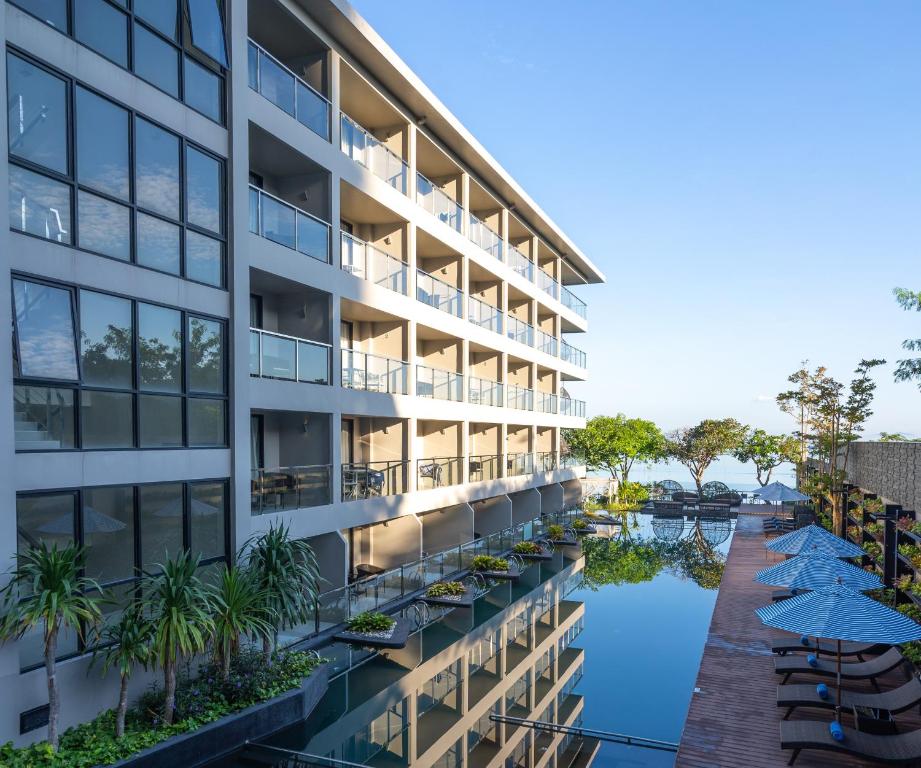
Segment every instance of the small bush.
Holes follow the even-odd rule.
[[[386,632],[393,628],[396,623],[396,619],[379,612],[367,611],[354,616],[347,624],[347,628],[349,632],[358,633],[363,633]]]
[[[560,540],[565,538],[565,531],[562,525],[553,524],[548,527],[548,535],[550,539],[555,540]]]
[[[509,564],[507,560],[489,555],[480,555],[473,558],[470,569],[477,572],[494,571],[500,572],[509,570]]]
[[[439,582],[431,585],[426,591],[426,595],[433,598],[454,597],[459,597],[465,594],[466,588],[461,582],[455,581],[450,581],[446,582]]]
[[[523,541],[516,544],[513,548],[513,553],[524,555],[537,555],[542,554],[543,550],[537,543],[530,541]]]
[[[584,530],[588,528],[588,523],[584,520],[580,519],[572,520],[571,527],[577,531]]]

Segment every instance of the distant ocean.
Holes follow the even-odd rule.
[[[710,467],[705,475],[704,481],[720,481],[732,489],[740,491],[751,491],[759,488],[754,467],[751,463],[745,464],[727,456],[716,461]],[[646,484],[668,479],[680,482],[685,488],[690,490],[695,488],[694,480],[687,469],[682,465],[672,462],[654,464],[635,464],[628,477],[632,481]],[[793,464],[784,464],[774,470],[770,481],[779,481],[791,486],[795,486],[795,470]],[[609,476],[604,472],[588,472],[589,477],[603,478]]]

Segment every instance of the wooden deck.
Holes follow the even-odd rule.
[[[780,556],[766,553],[760,515],[740,514],[712,619],[696,685],[699,690],[692,698],[675,765],[679,768],[778,768],[787,764],[791,752],[780,750],[779,725],[783,712],[776,705],[776,687],[780,679],[773,670],[770,640],[784,633],[761,625],[753,610],[770,602],[771,588],[752,581],[755,572],[778,560]],[[828,752],[803,751],[794,764],[802,768],[863,767],[879,764]],[[921,728],[921,721],[916,710],[896,716],[902,732]],[[813,709],[798,709],[790,719],[813,719],[830,722],[831,712]],[[906,680],[904,672],[896,671],[883,678],[883,689],[897,686]],[[869,684],[848,683],[850,689],[873,691]],[[810,676],[796,676],[794,682],[819,681]]]

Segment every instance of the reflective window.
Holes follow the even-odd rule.
[[[12,3],[34,15],[46,23],[66,33],[68,28],[67,15],[67,0],[11,0]]]
[[[223,324],[218,321],[191,316],[188,320],[188,330],[187,341],[189,352],[189,391],[220,394],[224,393],[224,351]]]
[[[10,228],[60,243],[68,244],[72,243],[71,232],[71,189],[69,185],[11,164],[9,168],[9,214]]]
[[[218,123],[223,123],[223,79],[186,55],[184,59],[184,82],[185,102],[189,106]]]
[[[180,228],[166,221],[138,212],[137,217],[137,263],[162,271],[178,275],[180,271]]]
[[[139,486],[139,505],[141,556],[141,568],[146,571],[176,555],[183,548],[183,522],[184,508],[182,483],[162,484]]]
[[[175,39],[177,35],[177,6],[175,0],[133,0],[134,11],[136,16],[143,19],[157,30],[171,39]]]
[[[135,23],[133,46],[134,70],[137,75],[175,98],[179,99],[179,51],[157,35],[147,30],[143,25]]]
[[[86,551],[86,575],[100,583],[127,578],[134,576],[134,490],[132,486],[119,486],[87,489],[83,491],[82,525],[83,541]]]
[[[78,194],[78,244],[81,248],[129,262],[131,254],[131,241],[130,208],[81,190]]]
[[[186,230],[185,276],[190,279],[220,287],[223,283],[223,275],[222,242],[190,230]]]
[[[178,137],[138,117],[135,122],[136,150],[136,175],[135,179],[137,205],[169,217],[176,220],[180,219],[180,175],[179,166],[180,154]]]
[[[182,423],[182,411],[183,401],[181,397],[165,395],[139,395],[138,403],[139,439],[139,444],[141,448],[160,447],[179,447],[183,446]]]
[[[223,67],[227,66],[223,23],[218,0],[187,0],[192,43],[197,49],[208,56]]]
[[[132,359],[133,327],[131,300],[89,291],[80,291],[81,358],[83,383],[116,388],[132,388]]]
[[[190,496],[190,504],[189,511],[191,536],[190,541],[190,549],[193,554],[201,554],[202,558],[221,556],[225,555],[224,522],[226,505],[225,496],[225,482],[189,484]]]
[[[133,395],[129,393],[82,390],[80,396],[81,446],[85,449],[107,449],[130,448],[134,446],[133,411]]]
[[[149,391],[179,392],[182,388],[181,347],[182,324],[180,311],[139,303],[138,308],[138,341],[140,372],[140,387]]]
[[[24,495],[17,498],[16,512],[17,526],[17,551],[22,552],[43,542],[51,546],[57,544],[61,548],[73,542],[75,534],[76,516],[76,494],[72,492],[36,495]]]
[[[7,54],[7,92],[9,151],[14,155],[63,174],[68,173],[67,128],[67,85],[65,81],[11,54]]]
[[[125,200],[129,198],[129,145],[128,112],[109,101],[81,88],[76,89],[76,124],[77,178],[81,183]]]
[[[15,451],[41,451],[71,449],[75,447],[74,390],[61,388],[21,385],[15,385],[14,390],[15,440]]]
[[[76,360],[72,299],[71,291],[64,289],[17,279],[13,279],[14,310],[17,348],[20,376],[27,377],[74,380],[78,378]]]
[[[73,0],[74,34],[77,40],[123,67],[128,67],[128,38],[127,15],[115,8],[105,0]]]
[[[226,401],[200,398],[188,398],[188,441],[190,447],[221,447],[226,445]]]
[[[191,147],[187,147],[186,156],[186,180],[187,222],[216,233],[221,231],[221,212],[223,195],[221,164],[215,159]]]

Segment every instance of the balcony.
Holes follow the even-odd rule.
[[[557,397],[555,394],[542,392],[536,392],[536,410],[539,412],[553,414],[557,413]]]
[[[491,455],[471,455],[469,459],[469,481],[472,482],[499,479],[501,476],[501,455]]]
[[[468,296],[468,320],[472,323],[478,326],[497,333],[502,333],[502,312],[497,308],[472,296]]]
[[[463,398],[463,375],[455,372],[432,368],[422,365],[416,365],[416,392],[417,396],[435,399],[460,402]]]
[[[459,233],[462,227],[463,208],[438,186],[423,175],[417,172],[416,200],[418,204],[438,219]]]
[[[479,405],[501,407],[504,405],[503,393],[503,385],[497,382],[470,376],[468,379],[468,402]]]
[[[405,262],[348,233],[340,231],[341,251],[341,269],[356,277],[363,279],[403,295],[407,295],[409,267]]]
[[[557,454],[551,451],[549,452],[538,452],[536,455],[536,460],[535,464],[537,472],[548,472],[555,471],[558,467]]]
[[[249,39],[248,46],[248,67],[249,87],[325,140],[330,141],[330,103],[326,98],[255,42]]]
[[[534,281],[534,263],[529,259],[510,243],[507,243],[507,263],[514,271],[526,279],[530,282]]]
[[[534,410],[534,391],[531,389],[514,384],[506,384],[507,399],[506,403],[507,407],[522,410]]]
[[[253,515],[269,514],[302,508],[326,505],[331,502],[330,478],[331,474],[331,465],[310,465],[267,469],[263,468],[251,470],[251,511]]]
[[[586,412],[586,406],[585,401],[573,399],[566,397],[559,397],[559,414],[581,418],[585,418]]]
[[[343,112],[340,117],[341,127],[341,151],[398,191],[405,195],[407,191],[408,166],[401,158],[365,129]]]
[[[342,464],[342,501],[348,501],[401,494],[407,492],[407,474],[409,465],[409,461],[379,461],[375,462],[351,463]]]
[[[326,385],[330,385],[331,349],[330,345],[255,328],[250,328],[250,375],[256,377],[276,379]]]
[[[534,456],[530,453],[513,453],[507,455],[507,476],[516,476],[534,473]]]
[[[502,261],[502,238],[485,223],[476,216],[471,213],[469,216],[468,227],[468,238],[475,244],[498,260]]]
[[[555,357],[557,356],[557,339],[552,335],[535,328],[535,346],[538,350]]]
[[[587,357],[586,353],[567,343],[566,341],[560,340],[560,357],[563,361],[568,362],[580,368],[587,368]]]
[[[416,299],[439,310],[458,317],[462,317],[462,291],[422,270],[417,269]]]
[[[421,490],[454,485],[463,482],[462,471],[463,457],[459,456],[443,457],[421,458],[417,460],[417,488]]]
[[[330,225],[313,215],[293,206],[255,186],[249,185],[249,229],[252,233],[325,263],[330,262]]]
[[[408,380],[410,363],[378,355],[347,349],[341,349],[341,385],[345,388],[389,394],[408,395]]]
[[[559,293],[560,285],[552,276],[548,274],[542,269],[538,269],[537,272],[538,278],[537,283],[539,288],[555,299],[559,299]]]
[[[560,297],[562,304],[574,312],[583,319],[587,319],[587,304],[579,298],[571,291],[567,287],[560,285]]]
[[[528,346],[534,347],[534,330],[532,326],[509,314],[507,318],[506,329],[507,327],[507,336],[512,339]]]

